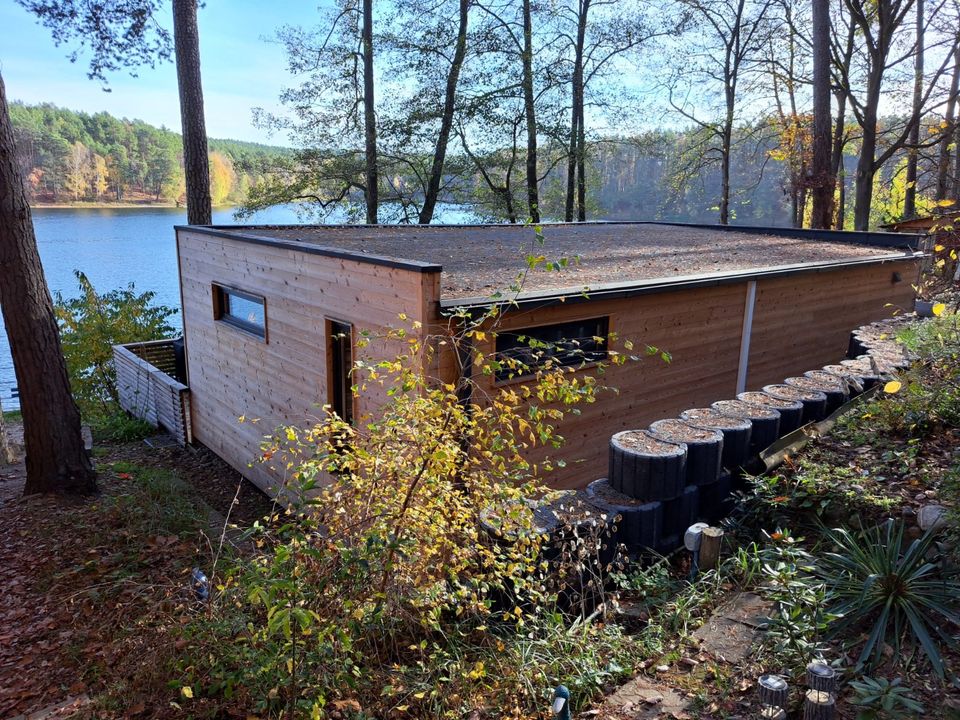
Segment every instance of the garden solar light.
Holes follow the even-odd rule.
[[[201,602],[206,602],[210,596],[210,590],[209,581],[205,574],[198,568],[193,568],[191,575],[191,586],[197,600]]]
[[[699,551],[702,539],[702,531],[708,527],[708,523],[698,522],[689,527],[684,534],[684,546],[692,555],[691,569],[690,574],[691,578],[695,577],[698,571]]]
[[[815,660],[807,665],[806,682],[809,689],[805,692],[804,703],[804,720],[830,720],[835,716],[836,706],[836,698],[834,694],[837,680],[835,670],[821,660]]]
[[[571,716],[570,707],[570,691],[564,685],[560,685],[555,688],[553,699],[552,710],[557,720],[570,720]]]
[[[809,688],[817,691],[831,693],[835,692],[836,688],[836,674],[835,670],[825,663],[821,661],[813,661],[807,665],[806,683]]]
[[[765,720],[779,720],[786,717],[785,710],[788,701],[789,689],[787,682],[781,676],[770,674],[763,674],[758,680],[758,692],[761,705],[761,717]]]

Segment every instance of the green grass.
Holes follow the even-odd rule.
[[[156,428],[148,423],[130,416],[119,409],[112,413],[90,418],[85,420],[91,427],[92,432],[96,441],[105,442],[133,442],[156,434]]]
[[[156,433],[156,428],[150,424],[132,417],[119,410],[90,418],[85,417],[82,422],[89,424],[96,440],[111,442],[128,442],[142,439]],[[8,410],[3,412],[3,420],[8,423],[20,423],[23,419],[21,410]]]
[[[124,461],[111,464],[113,472],[132,476],[133,487],[126,493],[110,498],[114,510],[124,519],[124,523],[142,536],[157,535],[187,536],[201,527],[204,517],[200,510],[191,487],[171,471],[154,468],[144,468]]]

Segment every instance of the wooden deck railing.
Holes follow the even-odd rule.
[[[122,408],[136,417],[156,426],[163,427],[182,444],[192,443],[192,436],[189,388],[176,379],[176,357],[172,340],[155,341],[113,346],[119,400]]]

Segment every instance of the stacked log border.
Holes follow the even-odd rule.
[[[748,404],[755,404],[765,408],[776,410],[780,416],[780,423],[778,429],[778,438],[790,433],[802,426],[803,407],[802,402],[775,397],[762,391],[749,391],[737,395],[737,399]]]
[[[724,439],[721,433],[711,430],[699,430],[679,419],[657,420],[649,426],[649,432],[657,438],[669,442],[682,441],[687,448],[685,485],[704,485],[714,482],[720,475]],[[695,436],[702,434],[709,435],[701,440]]]
[[[612,487],[620,493],[635,499],[649,501],[659,501],[677,498],[683,491],[685,481],[687,448],[685,444],[666,441],[645,430],[628,430],[613,435],[610,440],[608,478]],[[660,451],[646,451],[630,447],[625,444],[626,436],[639,435],[656,444],[663,446]]]
[[[659,501],[632,504],[627,497],[621,502],[609,497],[607,490],[610,484],[605,477],[591,483],[586,489],[586,499],[610,519],[615,521],[615,529],[613,535],[614,542],[624,545],[629,552],[635,553],[655,549],[662,534],[663,516],[663,504]]]
[[[826,397],[825,415],[829,415],[844,404],[849,398],[849,393],[841,383],[835,378],[831,380],[825,380],[811,377],[806,373],[802,376],[785,378],[784,384],[806,390],[822,392]]]
[[[664,442],[675,443],[674,436],[662,433],[668,423],[684,423],[696,428],[722,433],[718,441],[683,441],[683,456],[678,463],[672,455],[672,483],[651,479],[645,481],[629,480],[628,464],[624,459],[624,449],[616,439],[626,433],[619,433],[611,438],[610,478],[616,477],[619,488],[607,479],[596,480],[587,489],[587,499],[603,511],[621,516],[622,528],[618,528],[616,539],[634,552],[652,549],[664,554],[680,548],[685,529],[699,519],[714,523],[726,516],[731,508],[735,476],[730,471],[717,475],[707,468],[728,445],[749,447],[742,452],[753,458],[781,438],[812,422],[820,421],[850,400],[911,363],[913,358],[884,333],[876,331],[883,323],[874,323],[851,332],[850,356],[837,364],[825,366],[785,380],[782,384],[767,385],[762,390],[740,393],[735,400],[719,400],[709,410],[723,416],[744,420],[746,428],[715,427],[708,422],[694,420],[689,409],[680,414],[680,419],[659,420],[651,424],[649,430],[627,431],[644,433]],[[633,497],[646,502],[620,504],[604,498],[604,484],[611,485]],[[678,467],[685,484],[678,492],[677,477]],[[646,467],[655,467],[657,463],[651,460]],[[740,477],[742,469],[737,466],[734,470]]]
[[[803,406],[802,424],[807,424],[811,422],[817,422],[827,417],[827,396],[819,391],[812,391],[794,387],[785,383],[763,386],[762,391],[774,397],[786,400],[798,400]]]
[[[781,413],[772,407],[749,403],[742,400],[723,400],[712,403],[711,407],[723,414],[748,419],[751,423],[750,452],[756,454],[777,440],[780,436]]]
[[[752,427],[752,423],[744,417],[723,414],[711,407],[686,410],[680,413],[680,418],[694,427],[716,431],[721,433],[723,437],[723,451],[721,461],[722,467],[732,472],[744,466],[749,458]]]

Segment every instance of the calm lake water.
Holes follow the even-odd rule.
[[[179,309],[180,299],[173,225],[186,223],[185,211],[171,208],[94,209],[35,209],[33,215],[39,250],[51,293],[61,292],[66,298],[79,294],[74,270],[85,272],[100,293],[134,284],[138,291],[150,290],[156,293],[155,302]],[[5,409],[15,409],[19,404],[10,394],[16,384],[13,365],[5,330],[0,321],[0,400]],[[266,224],[295,224],[299,219],[292,208],[278,207],[260,213],[244,222]],[[469,214],[454,208],[447,208],[441,217],[444,222],[469,222]],[[233,209],[218,209],[213,212],[213,224],[234,224]],[[179,314],[170,320],[179,328]]]

